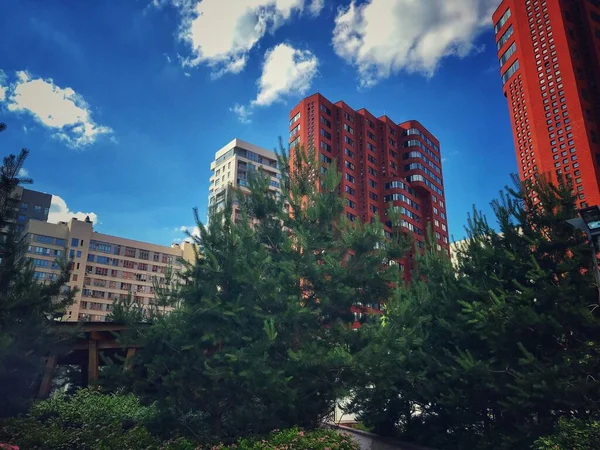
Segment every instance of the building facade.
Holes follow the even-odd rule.
[[[354,110],[343,102],[332,103],[319,93],[303,99],[290,113],[290,126],[289,141],[291,150],[299,145],[305,148],[313,147],[323,170],[335,159],[342,177],[340,190],[346,201],[345,212],[349,219],[370,222],[377,218],[384,224],[387,233],[391,233],[390,220],[387,214],[389,207],[401,211],[403,228],[414,234],[417,246],[424,247],[428,225],[431,225],[436,247],[449,255],[449,246],[442,167],[439,141],[418,121],[408,121],[398,125],[386,116],[376,117],[366,109]],[[290,164],[294,164],[295,154],[290,150]]]
[[[16,194],[20,200],[18,216],[17,217],[17,228],[19,232],[23,231],[27,222],[31,219],[47,222],[51,204],[52,196],[53,195],[20,187],[16,188]]]
[[[281,173],[278,167],[278,161],[275,152],[264,149],[238,139],[235,139],[216,152],[214,160],[211,164],[211,172],[208,203],[210,211],[218,211],[224,208],[227,197],[232,192],[231,188],[235,187],[245,194],[249,193],[248,180],[252,172],[260,172],[268,177],[270,181],[270,189],[274,192],[282,192],[280,183]],[[239,219],[239,209],[234,203],[233,217],[234,221]]]
[[[533,180],[536,174],[549,175],[553,183],[562,180],[571,186],[577,196],[577,207],[600,204],[600,0],[503,0],[493,16],[504,94],[508,101],[521,180]]]
[[[170,247],[141,242],[95,232],[92,222],[73,219],[68,223],[54,224],[35,220],[31,220],[27,223],[24,236],[28,243],[27,256],[33,261],[36,279],[41,282],[55,279],[60,271],[57,260],[65,257],[71,260],[72,270],[68,285],[71,289],[77,287],[74,304],[67,311],[65,321],[103,321],[112,309],[113,301],[117,299],[124,299],[131,294],[136,301],[147,308],[155,301],[154,281],[163,284],[168,273],[172,272],[176,276],[182,269],[180,258],[191,262],[196,257],[191,243],[174,244]]]

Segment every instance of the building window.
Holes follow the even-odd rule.
[[[499,31],[508,20],[511,16],[511,11],[512,10],[508,9],[507,10],[500,19],[495,25],[494,30],[495,28],[495,30],[496,35]]]
[[[514,41],[509,48],[503,54],[500,59],[500,65],[503,66],[510,58],[516,51],[516,44]]]
[[[292,125],[299,120],[301,116],[301,115],[299,111],[290,121],[290,126]]]
[[[43,210],[42,209],[41,205],[34,205],[34,212],[39,213]]]
[[[519,60],[517,59],[507,70],[502,76],[503,83],[506,83],[516,72],[519,68]]]
[[[497,43],[497,50],[500,50],[513,34],[514,30],[512,25],[511,24],[505,33],[504,33]]]
[[[24,202],[22,202],[20,208],[23,211],[27,211],[28,207],[28,203]]]

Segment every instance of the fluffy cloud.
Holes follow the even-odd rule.
[[[83,221],[88,216],[94,225],[98,223],[98,215],[92,212],[84,213],[86,212],[74,212],[69,209],[65,201],[60,196],[53,195],[52,198],[51,205],[48,218],[48,222],[54,223],[63,222],[68,222],[72,218],[76,218]]]
[[[173,241],[176,242],[191,242],[192,238],[186,234],[190,233],[192,237],[199,237],[200,235],[200,231],[198,227],[199,226],[193,225],[195,226],[182,226],[176,230],[180,232],[185,234],[187,236],[184,238],[178,238]]]
[[[90,107],[81,96],[70,87],[62,88],[54,84],[52,79],[33,78],[27,71],[19,71],[17,75],[17,80],[8,87],[7,106],[9,111],[20,113],[29,113],[41,124],[54,131],[53,136],[64,141],[68,145],[74,148],[82,148],[95,142],[100,135],[113,133],[109,127],[97,124],[92,118]]]
[[[5,71],[0,70],[0,102],[4,101],[6,94],[7,89],[5,85],[4,84],[6,80],[6,76],[4,72]]]
[[[498,0],[369,0],[358,5],[355,0],[348,7],[339,9],[336,17],[332,43],[335,51],[340,57],[357,67],[361,85],[368,87],[396,72],[403,71],[433,76],[442,58],[450,56],[464,57],[479,49],[474,43],[477,36],[490,26],[492,13],[498,4]]]
[[[234,106],[230,108],[230,111],[234,112],[237,116],[240,122],[244,124],[249,124],[253,121],[251,120],[252,112],[251,108],[247,106],[239,104],[235,104]]]
[[[283,43],[266,52],[261,76],[257,83],[259,88],[257,97],[252,104],[260,106],[267,106],[292,93],[302,95],[309,89],[318,69],[318,59],[313,53],[307,50],[298,50],[287,44]]]
[[[18,177],[25,178],[29,176],[29,173],[27,169],[23,168],[21,168],[18,172]]]
[[[309,9],[310,13],[314,16],[318,16],[323,8],[325,4],[325,0],[312,0],[312,2],[309,7]]]
[[[200,64],[208,64],[213,70],[213,77],[218,77],[226,73],[239,73],[244,69],[250,52],[267,33],[272,33],[284,24],[290,21],[293,15],[301,13],[308,7],[308,12],[316,16],[324,6],[324,0],[185,0],[153,0],[153,5],[159,7],[169,3],[180,10],[182,19],[178,35],[180,39],[188,44],[192,54],[181,59],[184,66],[196,66]]]
[[[257,82],[258,90],[256,98],[247,106],[236,104],[230,110],[236,114],[242,123],[250,123],[250,118],[255,107],[263,107],[268,106],[291,95],[304,95],[310,88],[313,80],[317,74],[319,61],[313,53],[307,50],[298,50],[286,43],[282,43],[266,52],[261,75]]]

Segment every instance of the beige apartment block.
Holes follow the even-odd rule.
[[[164,284],[166,274],[172,271],[174,279],[182,269],[181,259],[192,262],[195,256],[192,243],[174,244],[170,247],[127,239],[95,232],[92,223],[88,220],[82,221],[73,219],[68,223],[55,224],[29,219],[24,236],[28,243],[27,256],[32,259],[35,269],[35,276],[40,282],[55,279],[60,271],[56,260],[65,256],[72,261],[71,279],[68,284],[71,288],[78,288],[74,303],[68,310],[64,319],[70,321],[103,321],[110,312],[115,299],[125,299],[130,293],[146,310],[155,300],[154,281]]]
[[[231,192],[231,187],[235,187],[245,194],[250,193],[247,187],[250,173],[258,171],[268,176],[270,180],[270,188],[276,193],[281,193],[281,173],[278,166],[277,153],[256,146],[239,139],[235,139],[216,152],[214,160],[211,164],[211,172],[209,192],[209,211],[219,211],[224,207],[227,197]],[[239,210],[234,205],[234,221],[239,217]]]

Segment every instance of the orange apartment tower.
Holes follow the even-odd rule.
[[[503,0],[493,16],[504,94],[508,101],[521,180],[532,180],[536,174],[543,174],[555,182],[562,180],[571,186],[577,196],[577,207],[600,205],[600,0]]]
[[[386,233],[392,232],[386,212],[390,207],[401,210],[403,227],[414,234],[417,246],[423,248],[429,223],[438,249],[449,254],[449,246],[445,199],[439,141],[422,125],[415,120],[397,124],[386,116],[376,117],[364,108],[356,111],[343,102],[332,103],[320,94],[314,94],[301,101],[290,113],[290,148],[300,145],[306,148],[314,147],[323,169],[335,159],[342,177],[339,195],[344,195],[346,200],[345,212],[349,219],[369,222],[377,218],[385,225]],[[290,163],[294,165],[294,152],[290,153]]]

